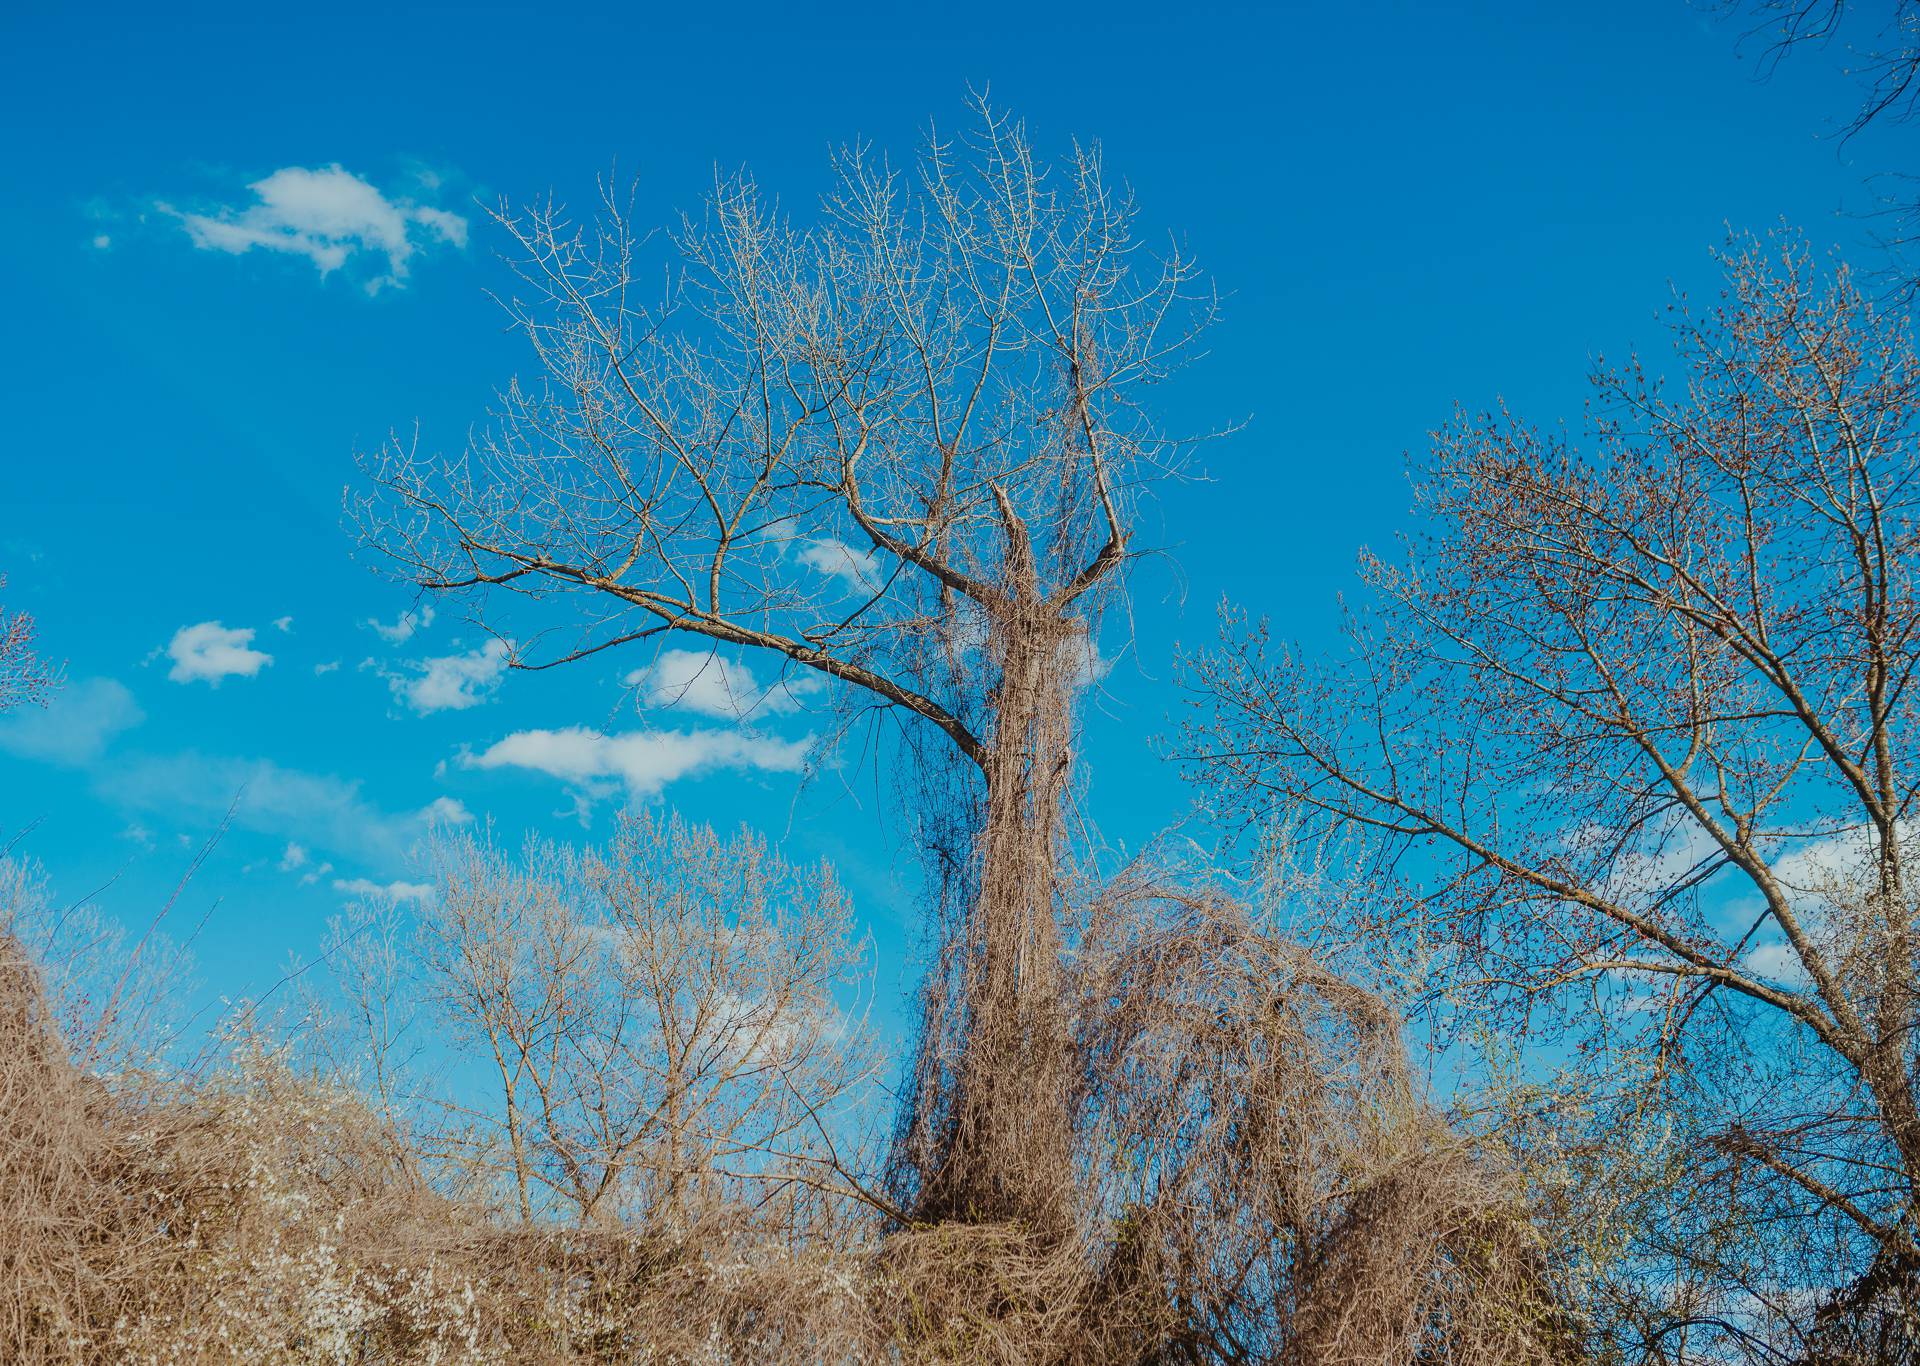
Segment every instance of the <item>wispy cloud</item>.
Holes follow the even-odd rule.
[[[490,639],[475,651],[406,662],[406,673],[384,673],[395,697],[418,714],[450,710],[466,710],[488,699],[508,667],[510,648],[505,641]]]
[[[1070,687],[1076,692],[1095,686],[1104,681],[1113,668],[1114,660],[1101,654],[1097,641],[1083,631],[1071,635],[1061,646],[1061,651],[1070,670]]]
[[[390,644],[404,644],[419,630],[432,625],[435,614],[432,604],[424,604],[419,609],[402,612],[391,626],[370,617],[365,624]]]
[[[356,897],[403,901],[418,901],[433,898],[436,889],[430,884],[397,880],[382,884],[363,877],[347,879],[335,879],[332,884],[333,890]]]
[[[249,184],[253,202],[192,213],[161,202],[158,209],[178,219],[196,246],[202,249],[241,255],[256,248],[301,256],[312,262],[323,278],[360,257],[384,261],[384,269],[367,280],[368,291],[404,284],[415,252],[435,244],[465,245],[468,223],[457,214],[384,193],[368,181],[336,164],[319,168],[285,167]]]
[[[140,724],[145,715],[126,686],[107,678],[88,678],[71,684],[56,692],[47,706],[20,708],[0,718],[0,751],[16,757],[69,766],[84,765],[100,757],[115,736]]]
[[[185,751],[171,754],[128,756],[94,768],[94,786],[108,802],[135,814],[209,826],[231,817],[232,827],[300,845],[307,851],[322,849],[364,867],[399,872],[407,868],[412,848],[434,821],[438,805],[394,812],[366,798],[358,781],[286,767],[269,760],[214,756]]]
[[[728,730],[646,731],[610,735],[583,727],[554,730],[526,730],[509,735],[480,754],[463,756],[463,766],[480,769],[518,768],[535,771],[599,793],[621,783],[633,797],[650,796],[677,779],[716,769],[798,772],[803,766],[812,737],[789,741]]]
[[[227,628],[217,620],[179,628],[168,644],[165,653],[173,662],[167,677],[176,682],[203,681],[214,687],[224,678],[237,676],[251,677],[273,662],[272,656],[250,647],[256,633],[252,628]]]

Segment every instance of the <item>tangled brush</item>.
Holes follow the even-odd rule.
[[[76,1065],[51,1017],[38,971],[15,939],[0,940],[0,1183],[0,1357],[25,1363],[146,1362],[1005,1362],[1541,1363],[1578,1356],[1517,1193],[1417,1097],[1392,1011],[1226,901],[1125,885],[1095,900],[1065,961],[1067,1111],[1072,1117],[1070,1229],[1000,1220],[841,1224],[833,1237],[791,1246],[715,1221],[693,1236],[620,1224],[579,1229],[505,1222],[477,1203],[443,1194],[414,1146],[352,1095],[302,1077],[255,1032],[234,1031],[225,1064],[192,1077],[134,1073],[103,1077]]]

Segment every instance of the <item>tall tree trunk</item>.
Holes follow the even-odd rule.
[[[987,646],[998,666],[990,760],[985,766],[984,824],[979,833],[973,901],[964,920],[958,1001],[964,1020],[945,1110],[947,1127],[921,1190],[921,1215],[975,1222],[1012,1220],[1043,1232],[1063,1231],[1071,1217],[1067,1023],[1062,994],[1061,932],[1057,914],[1059,849],[1072,740],[1069,644],[1078,628],[1036,598],[1028,582],[989,631]]]

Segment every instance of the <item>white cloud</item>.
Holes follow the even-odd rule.
[[[291,633],[293,617],[289,615],[284,615],[273,620],[272,625],[282,633]]]
[[[297,842],[289,842],[278,865],[281,871],[294,871],[307,865],[311,859],[305,846]]]
[[[1871,883],[1875,844],[1871,830],[1863,824],[1836,830],[1819,837],[1795,842],[1792,847],[1772,860],[1772,870],[1777,880],[1799,897],[1850,900]],[[1903,824],[1897,836],[1904,843],[1911,842],[1914,832]]]
[[[715,1049],[738,1063],[753,1065],[777,1064],[793,1056],[803,1041],[807,1025],[817,1022],[831,1032],[838,1022],[822,1012],[809,1019],[809,1011],[795,1003],[792,1007],[777,998],[722,991],[711,1001],[711,1036]]]
[[[858,551],[844,542],[833,538],[816,538],[799,547],[795,556],[800,563],[821,573],[841,580],[851,587],[870,593],[878,589],[882,581],[877,553]]]
[[[110,235],[102,233],[94,236],[91,244],[98,250],[109,250],[112,244]]]
[[[1749,973],[1794,988],[1803,988],[1809,984],[1809,979],[1796,953],[1788,943],[1777,942],[1757,947],[1747,954],[1742,966]]]
[[[485,701],[507,669],[510,650],[506,642],[492,638],[475,651],[408,662],[412,674],[385,674],[394,696],[420,715],[446,710],[465,710]]]
[[[650,665],[627,674],[622,682],[638,690],[640,705],[652,709],[674,708],[720,719],[736,719],[755,712],[777,715],[796,711],[800,699],[819,690],[819,680],[808,674],[762,687],[744,662],[726,660],[716,653],[681,649],[663,651]]]
[[[1612,1008],[1619,1014],[1628,1016],[1660,1012],[1668,1008],[1671,1003],[1671,996],[1660,992],[1630,992],[1614,1001]]]
[[[140,724],[145,717],[130,691],[117,681],[91,677],[56,691],[46,707],[23,707],[0,718],[0,751],[17,757],[68,766],[85,765],[100,757],[113,737]]]
[[[454,213],[387,196],[369,182],[335,164],[320,168],[285,167],[249,185],[255,200],[243,208],[227,207],[206,214],[185,212],[163,203],[157,207],[179,219],[198,248],[240,255],[257,248],[304,256],[325,276],[357,257],[385,258],[385,271],[368,281],[369,291],[405,282],[411,257],[422,247],[438,242],[465,246],[467,221]]]
[[[332,884],[334,890],[351,896],[386,899],[397,901],[416,901],[430,899],[436,893],[433,885],[398,880],[383,884],[361,877],[348,879],[335,879]]]
[[[463,765],[479,769],[527,768],[595,791],[621,782],[633,796],[651,796],[676,779],[707,770],[725,768],[794,773],[802,768],[812,737],[787,741],[726,730],[650,731],[609,735],[582,727],[555,730],[531,730],[511,734],[482,753],[463,757]]]
[[[427,206],[415,206],[411,212],[413,219],[435,233],[443,240],[457,246],[464,246],[467,238],[467,221],[460,216],[447,211]]]
[[[365,624],[391,644],[404,644],[419,630],[431,625],[435,614],[432,604],[425,604],[416,611],[402,612],[391,627],[375,619],[369,618]]]
[[[977,604],[961,599],[936,625],[944,648],[958,658],[965,659],[977,654],[986,648],[988,636],[987,621]]]
[[[315,665],[313,671],[316,676],[323,676],[338,671],[341,667],[341,662],[337,660],[332,660]]]
[[[235,676],[251,677],[273,662],[272,656],[250,647],[256,632],[250,628],[226,628],[217,620],[179,628],[166,648],[166,654],[174,661],[167,677],[176,682],[204,681],[215,687],[223,678]]]
[[[475,817],[462,802],[455,798],[443,796],[436,799],[421,810],[420,817],[430,825],[456,826],[472,823]]]
[[[1771,869],[1802,929],[1823,954],[1844,954],[1857,945],[1860,936],[1871,934],[1878,918],[1868,893],[1875,883],[1875,838],[1867,826],[1842,827],[1811,838],[1775,838]],[[1916,828],[1903,820],[1896,831],[1903,857],[1910,861],[1916,853]],[[1788,977],[1799,971],[1798,964],[1792,964]],[[1772,946],[1784,953],[1784,946]]]

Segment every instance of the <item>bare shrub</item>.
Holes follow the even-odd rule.
[[[1580,1360],[1580,1338],[1512,1167],[1450,1129],[1418,1095],[1399,1038],[1400,1020],[1381,998],[1327,970],[1310,953],[1263,928],[1236,900],[1170,891],[1159,881],[1128,875],[1098,891],[1080,917],[1065,990],[1076,1070],[1068,1101],[1079,1221],[1065,1240],[1021,1223],[916,1225],[892,1234],[879,1253],[878,1315],[912,1359],[997,1361],[1542,1362]]]
[[[109,1073],[156,1069],[183,1025],[182,1012],[191,967],[187,953],[164,931],[164,922],[186,883],[137,936],[88,901],[61,905],[50,894],[45,870],[30,859],[0,856],[0,928],[38,972],[49,1022],[85,1069]]]
[[[1106,1216],[1101,1276],[1094,1288],[1096,1322],[1111,1302],[1153,1297],[1170,1346],[1209,1360],[1538,1362],[1569,1358],[1574,1344],[1517,1187],[1418,1097],[1400,1039],[1400,1018],[1380,997],[1330,971],[1301,947],[1261,929],[1237,901],[1127,884],[1097,903],[1076,963],[1077,1033],[1085,1087],[1078,1103],[1085,1177]]]
[[[418,1188],[385,1167],[391,1148],[369,1149],[364,1111],[347,1099],[297,1085],[264,1054],[241,1055],[219,1084],[196,1086],[128,1072],[108,1082],[75,1066],[53,1024],[36,969],[10,937],[0,936],[4,1062],[0,1069],[0,1189],[0,1356],[18,1362],[203,1362],[272,1359],[306,1362],[346,1360],[346,1344],[376,1332],[451,1349],[474,1345],[471,1304],[433,1292],[433,1261],[409,1247],[404,1261],[390,1257],[396,1242],[425,1213],[446,1218]]]
[[[329,1044],[336,1065],[356,1056],[379,1098],[441,1156],[442,1171],[466,1171],[504,1183],[505,1203],[521,1221],[560,1216],[583,1226],[627,1220],[662,1238],[714,1239],[733,1226],[800,1237],[848,1193],[856,1110],[865,1102],[878,1059],[859,1009],[865,947],[852,938],[849,903],[827,867],[796,868],[745,831],[727,839],[678,818],[626,812],[607,844],[582,850],[536,839],[512,857],[483,837],[441,831],[427,850],[438,891],[417,911],[417,934],[404,936],[394,907],[375,907],[336,931],[334,962],[351,1028]],[[445,1078],[431,1094],[404,1074],[406,1058],[429,1032],[468,1051],[481,1072]]]
[[[288,1049],[242,1018],[226,1031],[227,1051],[190,1073],[120,1068],[107,1077],[76,1065],[32,963],[9,939],[0,1143],[0,1356],[24,1361],[551,1362],[1541,1361],[1565,1356],[1542,1259],[1499,1171],[1439,1123],[1414,1092],[1391,1011],[1221,898],[1180,896],[1125,878],[1093,898],[1078,922],[1064,984],[1076,1069],[1067,1098],[1079,1220],[1067,1234],[1029,1224],[857,1219],[846,1206],[862,1197],[825,1117],[862,1051],[821,1009],[845,965],[837,895],[743,841],[634,818],[608,850],[504,859],[481,839],[441,844],[445,885],[425,940],[464,970],[504,1056],[531,1037],[525,1137],[533,1219],[489,1200],[433,1125],[394,1124],[381,1101],[296,1072]],[[398,937],[376,942],[369,957],[405,967]],[[403,1120],[419,1097],[397,1080],[388,1092]],[[648,1125],[615,1123],[645,1097]],[[793,1187],[827,1197],[781,1205]],[[541,1087],[577,1108],[544,1107]]]
[[[196,1077],[122,1073],[110,1085],[75,1066],[53,1025],[35,969],[12,941],[1,941],[0,998],[0,1189],[0,1359],[24,1363],[455,1363],[859,1360],[869,1331],[857,1261],[829,1250],[802,1252],[776,1241],[738,1251],[621,1226],[589,1231],[500,1226],[484,1209],[438,1196],[405,1146],[356,1098],[291,1072],[282,1048],[236,1024],[225,1060]]]

